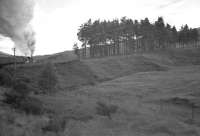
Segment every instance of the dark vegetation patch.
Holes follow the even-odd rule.
[[[21,79],[16,79],[13,81],[12,88],[6,92],[4,94],[4,98],[3,102],[7,104],[9,104],[9,106],[18,110],[20,110],[28,114],[34,114],[39,115],[37,114],[42,114],[43,110],[43,106],[42,102],[38,99],[31,96],[32,89],[31,88],[28,83],[24,82],[23,78],[19,78]],[[26,78],[25,82],[27,80]]]
[[[49,119],[48,123],[43,127],[42,126],[42,130],[44,133],[51,132],[55,133],[58,134],[56,133],[62,132],[64,131],[68,123],[71,121],[86,122],[94,118],[92,117],[94,116],[88,115],[76,115],[78,114],[71,115],[64,115],[54,114],[50,116]]]
[[[48,74],[46,73],[50,73],[51,77],[55,77],[58,82],[57,87],[59,87],[54,90],[60,90],[58,89],[61,85],[62,88],[72,89],[83,85],[94,85],[97,81],[95,74],[90,70],[89,66],[88,66],[83,63],[79,61],[72,61],[68,62],[54,63],[53,70],[46,68],[48,70],[46,71],[45,72],[45,68],[47,64],[42,64],[40,63],[36,64],[18,65],[16,71],[16,76],[20,76],[22,75],[26,77],[32,77],[28,79],[30,79],[30,83],[33,88],[39,92],[36,93],[41,93],[45,90],[51,90],[46,86],[42,85],[42,84],[47,81],[42,79],[44,79],[44,77],[48,78],[47,76]],[[10,66],[5,69],[7,69],[13,73],[13,68],[14,67]],[[54,80],[49,80],[49,82],[53,81]]]
[[[41,68],[41,71],[36,72],[41,74],[37,78],[37,82],[32,83],[32,75],[29,75],[26,73],[19,74],[19,67],[16,69],[18,70],[13,74],[9,76],[12,80],[9,87],[11,88],[11,89],[5,92],[3,102],[8,104],[13,108],[23,111],[28,114],[36,114],[36,115],[44,113],[44,109],[42,101],[35,97],[34,96],[35,93],[45,93],[43,94],[55,93],[56,89],[55,87],[57,83],[57,79],[55,70],[53,65],[49,63],[43,65],[43,68]],[[2,78],[8,85],[7,78],[6,79]],[[3,76],[8,77],[7,75],[2,76],[5,77]]]
[[[0,86],[4,86],[8,87],[12,85],[13,80],[12,75],[10,72],[3,69],[0,69]]]
[[[28,97],[25,99],[24,99],[20,102],[19,109],[23,111],[28,114],[40,115],[44,113],[45,111],[44,112],[44,107],[42,101],[39,100],[39,99],[32,97],[28,96],[30,97]]]
[[[14,63],[19,64],[24,64],[26,62],[27,58],[25,57],[20,56],[16,56],[15,58],[12,56],[7,56],[1,57],[0,55],[0,68],[2,68],[9,65],[14,65]]]
[[[167,56],[165,57],[168,57],[173,61],[174,65],[200,65],[200,49],[198,48],[196,49],[169,49],[165,51],[163,51],[161,52]]]
[[[107,104],[103,102],[98,101],[96,104],[97,104],[96,109],[96,113],[99,115],[109,117],[107,118],[112,119],[112,114],[115,114],[117,112],[118,108],[118,106],[109,104]]]
[[[184,120],[185,123],[193,124],[194,122],[198,124],[199,121],[195,119],[198,118],[199,113],[200,109],[199,101],[195,99],[186,98],[182,97],[173,97],[162,101],[161,102],[169,104],[172,104],[178,108],[182,107],[183,109],[183,107],[187,109],[188,112],[189,110],[190,116],[188,120]],[[178,113],[181,114],[181,113],[182,112]]]
[[[197,107],[195,101],[194,103],[191,99],[178,97],[173,97],[166,100],[163,100],[163,102],[169,103],[181,106],[190,107]]]
[[[67,122],[65,118],[63,116],[62,118],[58,116],[56,117],[51,117],[48,122],[47,125],[41,128],[44,133],[51,132],[58,134],[59,132],[63,132],[65,129]]]
[[[91,71],[90,67],[84,64],[83,62],[79,61],[72,61],[70,62],[61,63],[57,63],[55,64],[57,71],[58,75],[60,78],[60,84],[66,88],[69,88],[77,86],[88,85],[94,85],[97,80],[96,81],[96,77],[94,73],[94,72]]]

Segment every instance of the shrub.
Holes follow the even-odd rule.
[[[25,97],[29,95],[31,91],[29,86],[28,85],[28,84],[21,80],[16,80],[13,85],[13,90],[17,92],[20,96]]]
[[[4,70],[0,70],[0,85],[5,86],[11,86],[12,84],[12,76],[8,71]]]
[[[41,90],[43,90],[44,93],[52,93],[55,88],[55,87],[57,83],[57,79],[56,72],[53,65],[54,64],[48,63],[44,66],[43,72],[42,70],[38,84]]]
[[[16,80],[26,83],[30,83],[31,82],[30,78],[25,75],[18,75],[16,78]]]
[[[42,103],[39,99],[32,97],[28,95],[27,96],[23,96],[19,93],[16,92],[18,91],[13,91],[12,89],[12,91],[5,93],[4,97],[5,95],[4,103],[6,103],[10,105],[11,105],[11,107],[18,109],[25,112],[25,113],[30,114],[36,114],[34,115],[42,114],[44,110],[43,104]]]
[[[29,96],[30,92],[28,85],[29,84],[24,83],[24,82],[19,80],[15,80],[15,82],[13,84],[13,88],[6,92],[5,91],[4,98],[4,102],[11,105],[12,106],[16,108],[19,108],[20,106],[21,101],[25,99]]]
[[[30,94],[31,90],[28,84],[24,82],[23,78],[16,78],[12,84],[12,88],[11,90],[6,92],[4,95],[5,97],[4,102],[12,105],[15,107],[17,107],[22,99],[25,99]]]
[[[15,91],[11,90],[9,91],[4,94],[4,98],[3,102],[11,105],[12,107],[17,108],[18,108],[22,99],[23,99],[20,95],[20,94]]]
[[[28,114],[41,114],[43,111],[43,107],[42,102],[37,99],[30,96],[30,94],[31,90],[29,85],[22,80],[17,78],[13,84],[13,85],[12,89],[4,94],[4,103],[6,103],[10,105],[14,108],[21,110]]]
[[[43,132],[53,132],[58,134],[59,132],[63,132],[66,126],[67,121],[65,117],[57,115],[53,115],[55,116],[50,116],[48,124],[42,128]]]
[[[23,111],[28,114],[33,114],[38,115],[43,113],[44,112],[44,108],[42,103],[39,99],[31,97],[27,97],[26,99],[21,100],[20,105],[20,107],[19,108]]]
[[[117,112],[118,107],[115,105],[108,105],[102,102],[97,102],[96,113],[102,116],[106,116],[110,119],[112,119],[111,116],[111,114],[113,114]]]

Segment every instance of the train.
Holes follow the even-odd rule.
[[[32,60],[31,59],[30,57],[17,56],[13,57],[15,56],[8,56],[4,57],[0,57],[0,68],[2,68],[9,65],[14,65],[15,63],[18,64],[23,64],[28,63]]]

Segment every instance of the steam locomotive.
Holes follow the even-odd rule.
[[[4,57],[0,57],[0,68],[3,68],[5,66],[12,65],[16,63],[17,64],[23,64],[27,63],[31,61],[31,58],[30,57],[16,56],[17,57],[11,56],[8,56]]]

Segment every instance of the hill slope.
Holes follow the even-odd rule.
[[[12,56],[8,54],[0,51],[0,57],[5,57]]]
[[[191,107],[190,103],[194,100],[199,100],[200,95],[199,91],[200,87],[200,66],[194,66],[200,64],[200,49],[192,50],[183,50],[174,50],[160,51],[149,53],[136,54],[128,56],[120,56],[82,60],[68,61],[57,62],[57,60],[54,61],[55,66],[59,80],[60,87],[55,95],[37,95],[36,97],[40,99],[44,103],[46,108],[54,112],[49,118],[48,113],[42,116],[22,115],[22,114],[3,106],[0,109],[0,135],[14,135],[18,136],[25,135],[29,136],[33,135],[44,136],[55,135],[84,136],[104,136],[108,135],[123,136],[131,136],[135,135],[146,136],[169,136],[173,135],[182,136],[200,136],[199,128],[200,120],[200,108],[195,109],[195,117],[192,123]],[[18,65],[17,74],[31,77],[31,83],[37,87],[38,77],[45,64],[43,63],[34,64]],[[112,114],[111,119],[97,114],[96,109],[98,101],[108,104],[112,104],[118,107],[116,113]],[[59,134],[57,131],[58,126],[64,121],[62,120],[67,120],[67,125],[63,127],[63,131],[59,130]],[[49,124],[53,126],[54,131],[43,131],[43,128]],[[54,120],[49,120],[53,118]]]
[[[54,63],[59,79],[60,86],[63,88],[71,88],[83,85],[91,84],[95,84],[95,83],[113,79],[119,77],[134,73],[140,72],[151,71],[158,71],[167,70],[167,68],[166,67],[159,64],[157,64],[151,60],[143,56],[139,55],[134,55],[130,56],[110,57],[109,58],[97,59],[82,60],[82,61],[77,60],[62,62],[58,62]],[[36,81],[38,81],[38,77],[43,68],[43,66],[46,64],[40,63],[36,64],[33,64],[19,65],[17,71],[18,75],[24,74],[30,77],[32,77],[32,83],[36,84]]]
[[[35,56],[34,58],[37,62],[41,62],[41,63],[49,61],[47,62],[62,62],[71,61],[77,59],[76,55],[72,52],[74,51],[65,51],[63,52],[58,53],[49,55],[43,55]]]
[[[199,33],[199,41],[200,39],[200,27],[198,28],[197,29]]]
[[[53,57],[51,61],[55,63],[60,83],[63,88],[69,88],[82,85],[91,84],[95,84],[96,82],[100,82],[113,79],[115,78],[124,76],[139,72],[158,71],[168,70],[168,68],[176,66],[196,65],[200,64],[200,49],[190,50],[192,49],[186,49],[182,50],[172,50],[152,52],[152,53],[135,54],[127,56],[116,56],[103,58],[89,59],[78,61],[79,60],[68,61],[66,57],[67,55],[60,57],[58,54],[58,59]],[[18,74],[26,74],[32,78],[34,83],[39,80],[37,78],[44,65],[42,62],[37,64],[32,64],[20,65],[18,69]],[[44,62],[49,61],[49,59],[45,60],[44,58]]]

